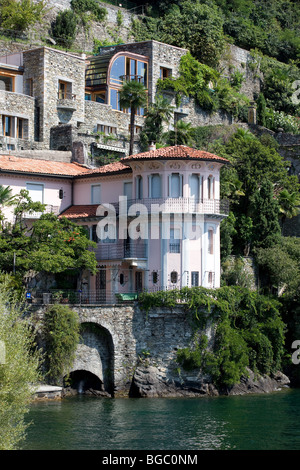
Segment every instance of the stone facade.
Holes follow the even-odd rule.
[[[32,80],[32,92],[36,99],[37,104],[39,124],[39,134],[35,140],[42,142],[44,148],[50,148],[50,136],[51,128],[60,124],[74,124],[84,120],[84,99],[85,77],[85,58],[44,47],[24,52],[24,87],[27,82]],[[59,86],[60,81],[65,87],[65,94],[61,100],[58,94]]]
[[[154,365],[165,382],[179,385],[182,380],[204,381],[204,378],[195,376],[191,379],[190,375],[179,374],[176,358],[177,349],[189,346],[193,332],[188,313],[181,307],[175,308],[171,311],[163,308],[151,310],[148,314],[136,305],[130,304],[122,306],[75,306],[71,308],[79,314],[80,321],[84,328],[81,342],[78,346],[75,361],[70,373],[80,370],[92,373],[100,379],[104,386],[104,390],[112,392],[114,396],[128,396],[137,365],[149,361]],[[43,307],[33,313],[36,320],[43,315]],[[210,327],[206,332],[210,340],[210,346],[213,340],[213,331]]]

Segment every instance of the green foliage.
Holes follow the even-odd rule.
[[[63,46],[67,48],[71,47],[75,39],[77,30],[78,22],[78,18],[76,14],[71,10],[65,10],[58,13],[55,21],[52,26],[52,35],[55,40],[58,44]]]
[[[266,125],[266,102],[263,93],[260,93],[256,103],[257,105],[257,123],[260,125],[265,127]]]
[[[29,27],[42,22],[45,14],[47,10],[47,1],[43,0],[36,2],[32,0],[0,0],[0,22],[1,28],[13,30],[17,31],[22,32],[26,31]]]
[[[107,10],[99,5],[99,3],[95,0],[71,0],[71,7],[74,12],[80,16],[81,15],[88,12],[89,14],[88,20],[94,20],[98,22],[102,22],[106,17],[107,13]]]
[[[257,249],[255,253],[256,255],[256,260],[261,271],[261,276],[264,281],[264,286],[269,292],[274,287],[278,289],[283,289],[284,295],[287,298],[292,298],[297,295],[300,289],[300,240],[296,237],[282,237],[279,242],[279,243],[271,247]]]
[[[199,61],[211,66],[216,66],[224,47],[223,20],[221,12],[217,6],[212,2],[208,4],[204,4],[198,0],[193,2],[187,0],[183,0],[179,6],[172,4],[170,8],[161,15],[154,17],[144,17],[141,21],[137,20],[133,21],[132,29],[135,40],[139,41],[148,39],[152,39],[180,47],[189,49],[192,55],[198,59]]]
[[[290,194],[299,192],[299,185],[297,177],[288,175],[288,163],[278,154],[276,146],[271,139],[259,139],[249,132],[240,129],[224,143],[216,142],[210,146],[210,150],[228,159],[232,165],[221,168],[221,197],[227,197],[231,204],[231,209],[237,221],[235,225],[236,233],[233,237],[234,254],[240,253],[248,255],[252,246],[267,246],[277,242],[280,235],[279,217],[280,213],[280,195],[284,189]]]
[[[138,109],[147,105],[147,91],[145,87],[141,82],[133,81],[126,81],[123,85],[119,93],[119,99],[120,107],[126,109],[130,109],[130,144],[129,155],[133,154],[134,135],[135,115]]]
[[[25,416],[28,412],[35,386],[40,379],[39,368],[41,364],[41,354],[37,349],[35,343],[35,333],[29,320],[25,318],[19,300],[11,289],[15,282],[8,276],[2,274],[0,285],[0,339],[1,343],[0,347],[4,348],[5,353],[0,365],[0,450],[14,450],[19,447],[20,443],[25,436],[26,430],[29,424],[25,422]]]
[[[279,369],[284,351],[284,338],[285,326],[280,315],[280,303],[248,289],[236,286],[227,286],[212,291],[201,287],[153,293],[144,293],[139,296],[140,307],[147,312],[152,308],[159,307],[173,308],[179,305],[184,306],[190,313],[194,326],[195,332],[190,347],[178,350],[177,359],[180,365],[188,370],[199,368],[205,373],[209,373],[217,387],[229,387],[238,382],[245,373],[248,366],[258,373],[270,373]],[[214,321],[216,334],[213,349],[208,349],[204,331],[208,321]]]
[[[96,266],[97,264],[94,252],[89,249],[96,246],[95,243],[90,241],[86,235],[85,231],[74,223],[64,218],[59,218],[52,213],[46,214],[41,214],[40,218],[34,221],[29,229],[25,222],[24,214],[34,212],[43,212],[45,206],[38,202],[32,202],[28,195],[28,191],[22,190],[16,198],[16,205],[14,210],[15,220],[12,225],[6,224],[0,236],[0,266],[3,271],[12,273],[15,255],[15,264],[16,272],[23,276],[27,270],[42,271],[56,273],[71,269],[81,270],[86,269],[96,272]]]
[[[176,97],[176,104],[180,105],[183,96],[194,98],[198,105],[207,111],[214,112],[221,109],[230,113],[237,117],[241,116],[243,107],[247,105],[249,101],[246,97],[240,94],[236,91],[236,87],[232,86],[228,80],[221,78],[219,73],[214,69],[196,60],[189,51],[180,59],[179,73],[179,77],[175,79],[171,78],[167,78],[163,80],[158,80],[157,84],[159,91],[170,89],[174,90]]]
[[[152,103],[149,105],[145,119],[143,128],[140,134],[140,141],[144,149],[144,150],[148,150],[149,144],[152,142],[161,142],[163,137],[163,123],[169,122],[172,115],[173,108],[170,104],[168,99],[159,94],[156,94],[154,103]]]
[[[78,315],[67,306],[56,304],[54,304],[45,312],[44,319],[43,329],[46,347],[45,362],[47,370],[46,376],[47,375],[51,383],[60,383],[62,379],[63,375],[67,375],[69,370],[73,363],[75,357],[75,353],[80,337],[79,333],[80,327]]]

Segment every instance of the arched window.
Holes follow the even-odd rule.
[[[158,282],[158,273],[157,271],[153,271],[152,274],[152,282],[153,284],[157,284]]]
[[[213,229],[209,229],[208,232],[208,252],[209,254],[213,254],[214,248],[214,233]]]
[[[161,196],[161,176],[158,174],[153,174],[149,176],[149,198],[160,198]]]
[[[183,182],[182,175],[178,173],[172,173],[169,177],[169,196],[174,198],[178,197],[182,197],[183,189]]]
[[[178,273],[176,271],[172,271],[170,277],[171,282],[172,284],[176,284],[178,281]]]
[[[207,183],[207,189],[208,199],[214,199],[214,182],[215,180],[213,176],[211,174],[208,178]]]
[[[120,285],[124,285],[125,282],[125,278],[123,273],[121,273],[119,279]]]
[[[142,199],[143,197],[143,179],[140,175],[136,177],[136,199]]]

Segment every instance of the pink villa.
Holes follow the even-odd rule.
[[[97,242],[96,256],[98,263],[98,275],[85,272],[82,281],[82,285],[78,287],[83,294],[95,301],[113,303],[120,298],[135,298],[137,292],[196,286],[215,288],[220,287],[220,222],[228,213],[227,201],[220,201],[220,168],[229,161],[210,153],[179,145],[127,156],[116,162],[96,168],[90,168],[75,162],[69,163],[41,160],[12,156],[0,155],[0,185],[10,186],[14,194],[19,193],[20,189],[27,189],[32,199],[46,204],[46,210],[67,218],[88,229],[91,239]],[[27,214],[29,222],[40,214]],[[6,209],[7,219],[13,215]]]

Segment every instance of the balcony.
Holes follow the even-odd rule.
[[[60,214],[59,213],[59,206],[47,205],[45,205],[45,210],[42,212],[27,212],[23,214],[23,217],[26,219],[39,219],[43,213],[52,213],[56,215]]]
[[[141,260],[146,259],[147,254],[146,249],[146,244],[143,242],[130,240],[130,243],[126,240],[119,240],[110,243],[102,242],[98,243],[95,253],[97,261],[110,260],[125,260],[129,261],[136,260]]]
[[[220,216],[222,217],[228,215],[229,211],[229,201],[216,199],[213,200],[178,197],[179,198],[158,198],[136,199],[127,200],[127,210],[135,204],[142,205],[146,209],[145,212],[149,214],[161,213],[166,213],[183,214],[187,213]],[[120,203],[119,203],[117,208],[117,213],[119,213]]]
[[[71,111],[76,111],[77,108],[76,95],[68,92],[64,93],[58,92],[57,101],[57,108],[60,109]]]

